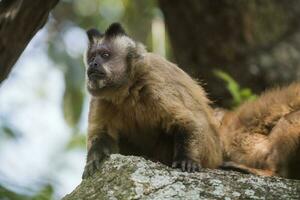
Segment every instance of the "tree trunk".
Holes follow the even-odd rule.
[[[87,200],[108,199],[178,199],[262,199],[277,200],[281,199],[300,200],[300,181],[284,179],[275,177],[261,177],[243,174],[236,172],[216,170],[203,169],[198,173],[188,173],[175,170],[158,163],[154,163],[139,157],[116,155],[111,155],[110,159],[105,162],[99,171],[91,177],[82,181],[80,185],[70,194],[63,198],[63,200],[79,200],[83,199]]]
[[[49,13],[54,7],[57,4],[58,0],[2,0],[0,3],[0,83],[7,77],[13,66],[29,42],[39,29],[44,25],[48,18]]]
[[[220,81],[213,73],[213,69],[220,69],[228,73],[243,86],[252,88],[255,92],[259,92],[272,85],[277,84],[282,84],[300,79],[300,33],[299,29],[300,25],[300,1],[296,0],[285,1],[277,0],[267,0],[263,1],[255,0],[251,1],[237,0],[221,0],[217,1],[205,0],[187,0],[183,1],[163,0],[159,0],[159,4],[164,14],[166,24],[173,49],[173,53],[178,64],[194,77],[203,81],[208,92],[217,103],[224,105],[228,105],[226,101],[229,96],[224,87],[224,82]]]

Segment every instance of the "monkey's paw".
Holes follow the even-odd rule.
[[[97,170],[100,170],[101,166],[102,160],[98,159],[100,158],[95,158],[97,159],[92,160],[87,163],[86,164],[84,168],[83,174],[82,175],[82,179],[85,179],[89,177],[94,174]]]
[[[97,158],[94,159],[88,162],[85,166],[84,171],[82,177],[82,179],[85,179],[89,177],[95,173],[97,171],[101,169],[101,166],[103,162],[103,159]]]
[[[193,172],[199,171],[201,168],[201,164],[198,163],[192,160],[188,159],[182,159],[184,160],[179,160],[173,161],[172,166],[172,168],[181,168],[182,171]]]

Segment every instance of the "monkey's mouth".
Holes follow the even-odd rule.
[[[89,80],[93,81],[100,80],[104,79],[106,77],[105,73],[93,70],[94,71],[88,71],[87,75],[88,75]]]
[[[87,88],[90,90],[98,90],[103,88],[106,87],[106,81],[102,79],[92,80],[89,79],[88,83],[87,81]]]
[[[103,79],[104,77],[98,74],[92,74],[88,76],[89,80],[94,81]]]

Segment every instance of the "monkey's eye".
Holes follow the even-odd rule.
[[[95,56],[93,56],[89,58],[90,61],[94,61],[95,60]]]
[[[108,59],[110,57],[110,53],[106,52],[104,52],[100,54],[103,59]]]

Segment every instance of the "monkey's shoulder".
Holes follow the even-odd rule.
[[[180,67],[161,56],[153,53],[145,53],[141,58],[137,60],[136,65],[136,71],[141,73],[139,74],[145,74],[145,81],[153,85],[152,86],[160,88],[164,91],[169,91],[167,90],[173,91],[173,93],[179,92],[181,93],[188,93],[196,98],[200,98],[206,102],[210,102],[206,98],[206,94],[204,90],[198,82],[196,81],[184,71]]]
[[[178,75],[172,78],[177,78],[185,76],[185,78],[189,77],[184,71],[175,64],[169,61],[165,58],[157,54],[148,52],[143,54],[140,58],[136,60],[135,65],[138,67],[134,70],[141,71],[146,71],[150,73],[150,74],[159,73],[159,76],[164,77],[168,76],[170,77],[173,75]]]

